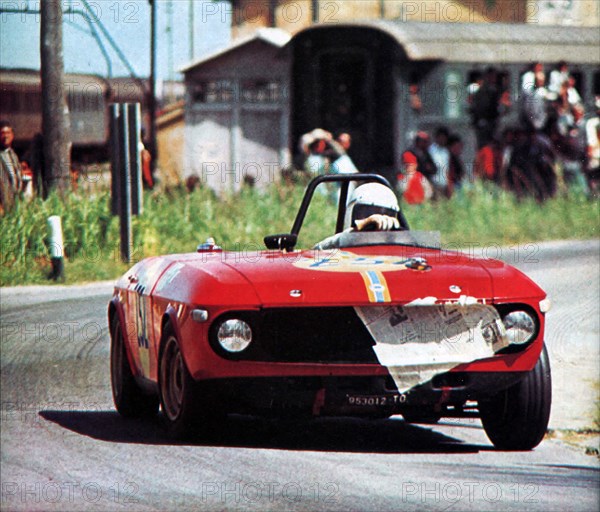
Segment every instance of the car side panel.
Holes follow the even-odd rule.
[[[120,283],[121,299],[124,306],[127,344],[133,364],[132,370],[136,377],[156,381],[157,367],[157,344],[153,320],[152,291],[159,278],[173,262],[166,258],[148,258],[131,268]]]

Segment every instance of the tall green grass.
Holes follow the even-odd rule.
[[[204,187],[189,194],[184,188],[145,194],[144,213],[133,220],[133,255],[135,262],[144,257],[161,254],[193,251],[211,235],[219,245],[230,250],[261,250],[264,235],[289,231],[302,198],[304,185],[274,184],[264,192],[246,186],[239,192],[219,197]],[[61,215],[64,235],[67,283],[116,278],[129,267],[119,259],[119,219],[110,215],[110,198],[107,191],[90,197],[71,193],[62,199],[55,195],[44,201],[38,198],[29,203],[18,203],[16,208],[0,219],[0,245],[1,251],[0,286],[46,282],[50,271],[47,235],[47,218],[51,215]],[[476,184],[451,198],[422,205],[405,205],[404,211],[412,229],[441,231],[443,244],[455,247],[492,244],[505,245],[556,239],[586,239],[599,237],[600,217],[599,202],[577,194],[563,195],[540,205],[531,200],[517,201],[512,195],[492,187]],[[301,232],[300,247],[309,247],[332,233],[336,216],[335,206],[328,196],[316,193]]]

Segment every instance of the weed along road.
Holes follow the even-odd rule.
[[[1,510],[364,510],[598,510],[600,481],[599,459],[551,435],[531,452],[495,452],[477,419],[446,420],[437,425],[406,424],[400,416],[376,421],[346,419],[278,422],[237,416],[209,438],[183,443],[170,442],[164,435],[159,420],[124,420],[114,411],[110,389],[109,342],[106,310],[112,287],[110,283],[64,287],[1,288]],[[525,271],[549,293],[554,305],[547,318],[547,341],[552,365],[554,394],[551,429],[580,429],[592,426],[598,394],[599,354],[599,241],[550,243],[505,249],[483,248],[484,256],[499,257]]]

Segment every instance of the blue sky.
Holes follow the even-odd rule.
[[[112,63],[112,76],[128,76],[128,72],[101,32],[100,23],[103,25],[129,62],[138,76],[148,76],[150,68],[150,7],[147,0],[86,0],[100,24],[92,20]],[[177,70],[190,61],[190,0],[158,0],[158,54],[157,58],[158,76],[163,79],[178,78]],[[0,66],[4,68],[40,69],[39,45],[40,20],[38,15],[26,15],[2,13],[0,20]],[[107,76],[106,60],[87,23],[80,15],[64,15],[63,26],[63,43],[65,70],[69,72],[91,73]],[[227,45],[230,39],[231,8],[227,1],[214,3],[209,0],[194,0],[194,55],[196,59]],[[0,7],[22,9],[28,6],[32,10],[39,9],[39,0],[0,0]],[[63,0],[63,6],[84,11],[83,0]],[[168,19],[172,19],[172,33],[169,37]]]

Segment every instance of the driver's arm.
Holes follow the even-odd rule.
[[[388,231],[401,229],[398,219],[390,216],[379,214],[374,214],[364,219],[359,219],[354,222],[355,228],[358,231]]]

